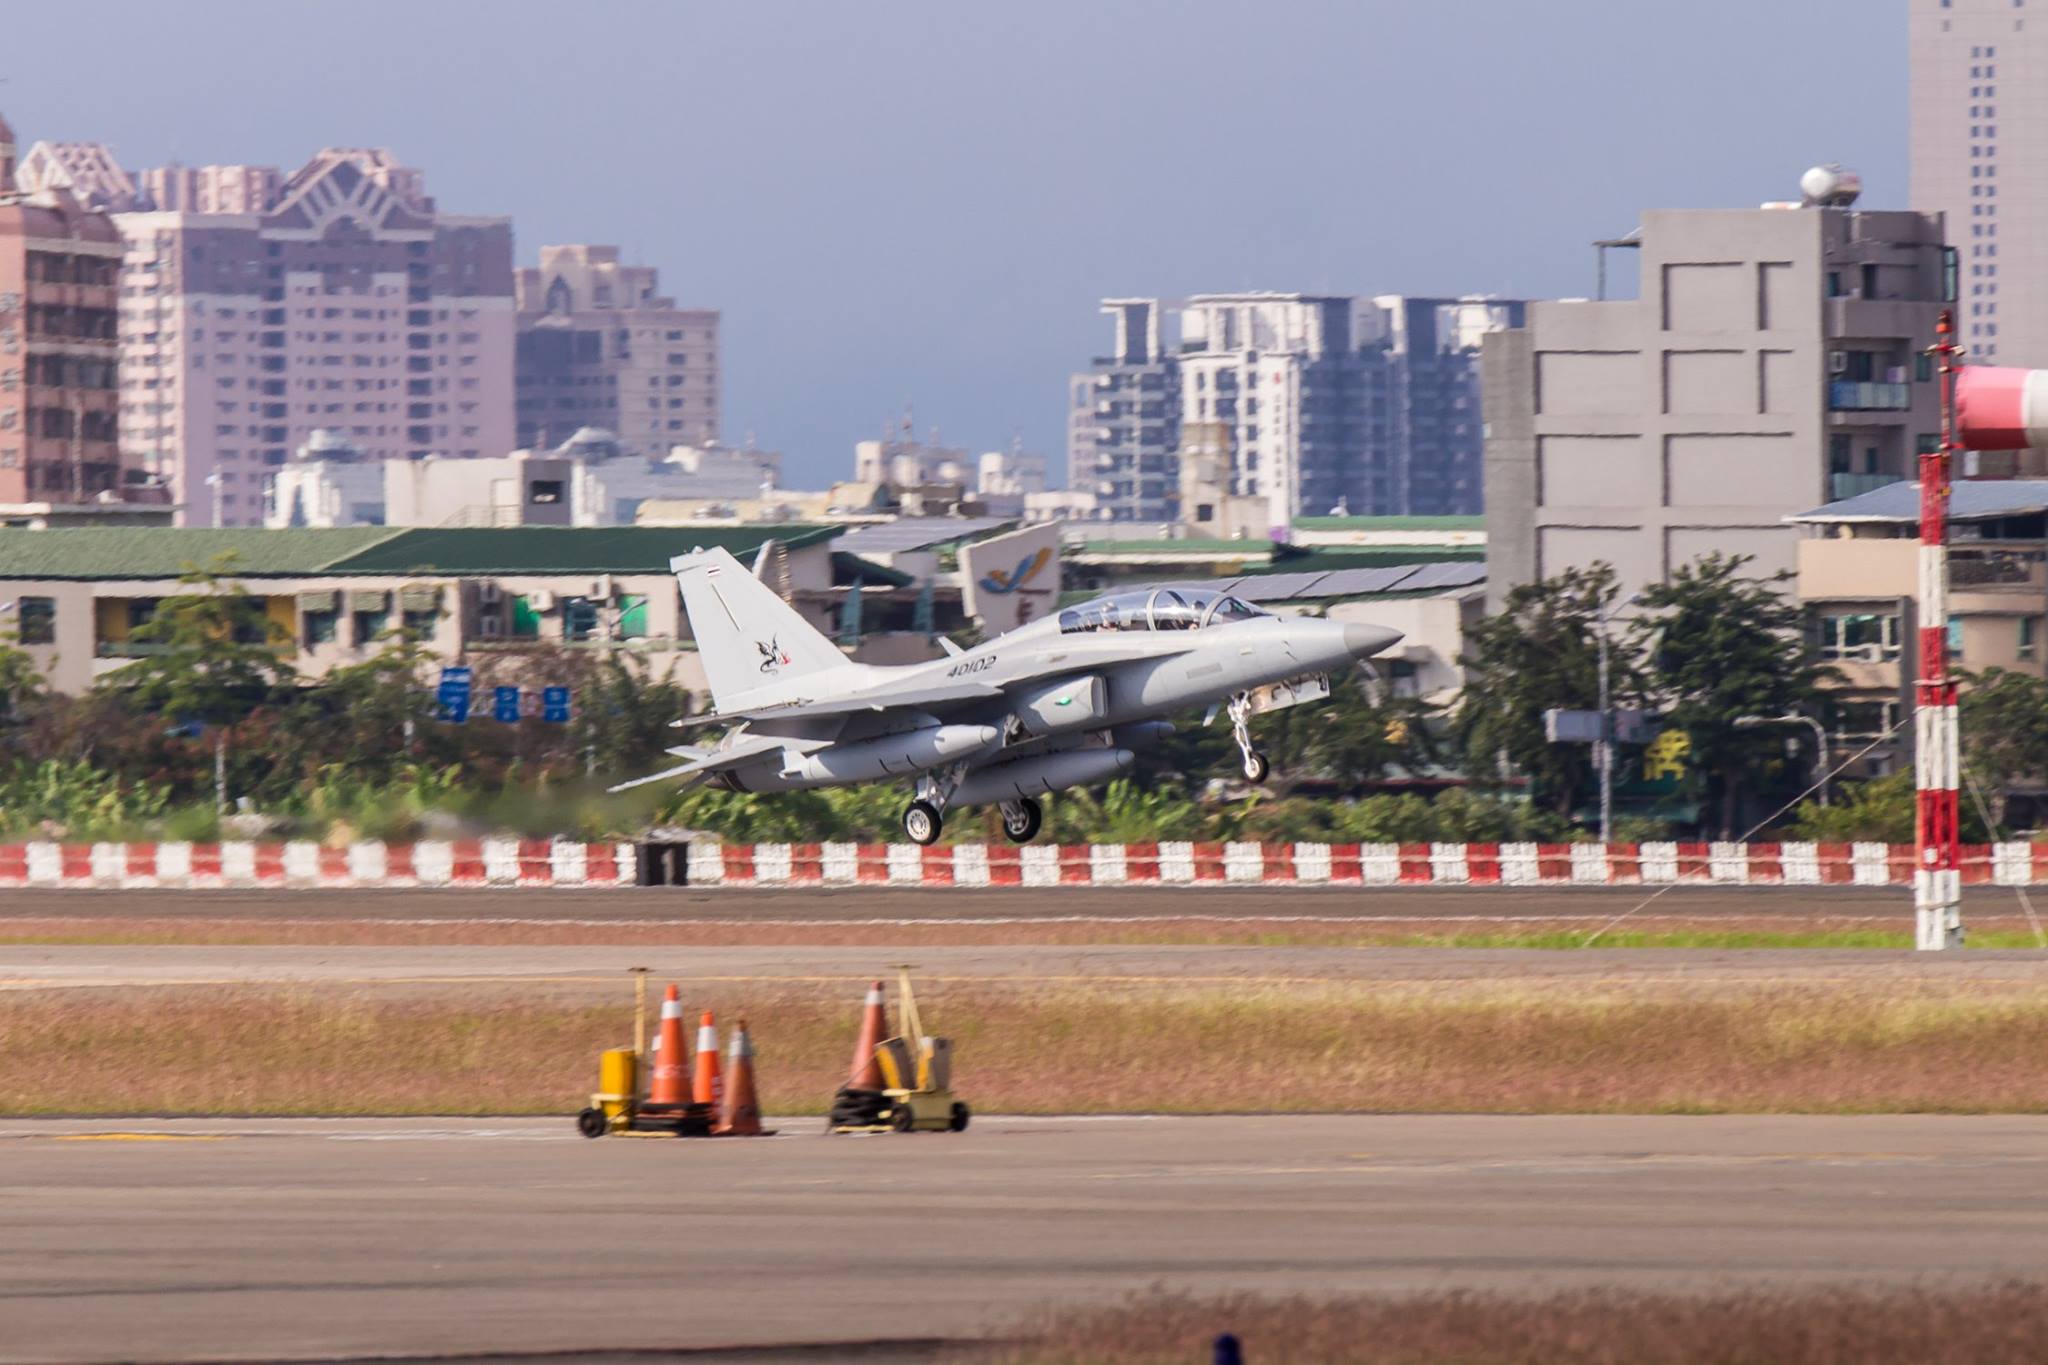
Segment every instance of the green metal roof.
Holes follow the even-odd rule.
[[[0,579],[167,579],[231,553],[231,575],[244,578],[325,575],[623,573],[666,572],[670,558],[694,548],[722,547],[739,557],[753,554],[769,538],[796,549],[833,537],[837,526],[762,525],[738,527],[498,528],[126,528],[0,529]]]
[[[1226,558],[1266,557],[1274,552],[1274,543],[1264,539],[1135,539],[1088,541],[1083,544],[1079,553],[1093,555],[1126,555],[1136,557],[1151,555],[1193,555],[1204,554]]]
[[[1246,575],[1324,571],[1353,568],[1374,568],[1410,564],[1442,562],[1483,562],[1486,556],[1483,546],[1341,546],[1327,547],[1319,546],[1292,550],[1284,556],[1277,554],[1269,564],[1246,565],[1242,572]]]
[[[1323,531],[1480,531],[1484,529],[1484,516],[1436,515],[1431,516],[1307,516],[1294,518],[1292,524],[1298,528]]]

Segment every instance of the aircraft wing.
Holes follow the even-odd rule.
[[[936,707],[999,698],[1004,689],[988,683],[945,681],[927,685],[866,690],[839,697],[795,700],[726,712],[689,717],[671,724],[682,727],[728,723],[744,720],[826,717],[902,708]]]
[[[685,778],[704,778],[719,771],[786,748],[806,750],[824,747],[829,741],[747,734],[738,736],[730,743],[718,748],[702,748],[694,746],[676,746],[666,752],[687,759],[683,764],[613,786],[606,790],[614,793],[657,782]]]

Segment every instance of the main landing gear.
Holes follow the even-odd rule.
[[[915,798],[905,809],[902,820],[905,833],[915,844],[928,846],[936,842],[942,835],[944,810],[968,771],[967,764],[956,764],[942,772],[927,773],[918,779]]]
[[[1036,801],[1029,798],[1000,802],[1001,821],[1005,835],[1012,843],[1020,844],[1029,843],[1039,832],[1042,825],[1042,809]]]
[[[1251,698],[1249,693],[1239,693],[1230,700],[1228,711],[1233,730],[1233,736],[1241,751],[1245,779],[1256,785],[1263,783],[1270,774],[1270,764],[1268,758],[1254,747],[1249,727],[1251,713]]]

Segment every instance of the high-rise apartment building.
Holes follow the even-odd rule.
[[[1284,528],[1298,515],[1320,515],[1362,498],[1369,481],[1364,436],[1365,360],[1353,342],[1354,300],[1348,297],[1271,293],[1195,295],[1185,302],[1181,316],[1182,420],[1223,422],[1230,430],[1232,493],[1266,498],[1270,527]]]
[[[612,430],[625,450],[653,458],[676,445],[716,445],[720,427],[718,311],[677,308],[673,299],[661,296],[654,267],[621,265],[617,247],[593,245],[542,246],[539,266],[517,271],[517,439],[523,448],[540,448],[564,440],[581,427]]]
[[[1434,298],[1382,295],[1362,304],[1357,317],[1360,342],[1369,362],[1364,373],[1364,485],[1358,502],[1347,501],[1346,510],[1359,515],[1477,515],[1483,511],[1483,432],[1478,355],[1485,334],[1524,324],[1525,303],[1488,297]]]
[[[1114,321],[1112,353],[1095,358],[1089,371],[1073,376],[1070,383],[1068,488],[1094,492],[1102,519],[1132,521],[1165,520],[1175,516],[1180,413],[1180,373],[1178,360],[1167,352],[1163,335],[1165,311],[1158,299],[1109,299],[1101,307]]]
[[[1188,423],[1220,424],[1228,443],[1228,495],[1267,501],[1267,530],[1285,528],[1299,515],[1477,514],[1481,499],[1478,337],[1522,320],[1522,303],[1475,296],[1453,299],[1259,293],[1197,295],[1170,307],[1149,299],[1106,300],[1102,308],[1116,320],[1116,351],[1073,380],[1070,411],[1070,488],[1094,491],[1104,516],[1119,520],[1164,520],[1178,515],[1180,433]],[[1162,338],[1170,315],[1177,312],[1180,336],[1174,344]]]
[[[1958,308],[1959,337],[1973,360],[2006,365],[2048,367],[2048,174],[2048,15],[2020,0],[1910,0],[1910,201],[1917,210],[1943,213],[1960,268]]]
[[[139,504],[142,491],[121,460],[118,438],[119,358],[116,318],[123,244],[109,216],[89,209],[61,185],[17,191],[14,133],[0,118],[0,522],[17,523],[81,516],[90,506],[117,507],[126,499]]]
[[[127,245],[120,287],[121,449],[168,480],[187,524],[260,525],[269,477],[316,430],[334,431],[371,460],[502,454],[512,446],[514,317],[511,226],[507,218],[450,215],[425,194],[423,175],[378,149],[326,149],[288,177],[264,166],[164,167],[128,176],[103,146],[39,143],[24,172],[74,186],[110,212]]]
[[[1482,347],[1489,594],[1496,603],[1512,586],[1601,560],[1616,568],[1626,591],[1652,583],[1709,550],[1753,555],[1760,574],[1793,567],[1795,535],[1785,518],[1884,482],[1912,477],[1915,455],[1939,438],[1938,386],[1924,351],[1957,282],[1940,215],[1852,210],[1837,197],[1833,204],[1785,204],[1744,211],[1661,211],[1644,214],[1640,230],[1640,298],[1624,300],[1532,302],[1524,327],[1488,335]]]

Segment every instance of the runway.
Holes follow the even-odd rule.
[[[1114,987],[1323,981],[1605,984],[1688,987],[1849,982],[1988,983],[2038,987],[2048,953],[2019,950],[1933,954],[1873,949],[1476,949],[1027,944],[979,947],[928,945],[913,950],[921,981]],[[455,988],[515,988],[617,999],[635,966],[648,967],[655,981],[818,984],[851,988],[901,958],[875,947],[787,945],[751,947],[548,946],[60,945],[0,946],[0,992],[133,987],[294,986],[444,993]]]
[[[2048,1203],[2030,1195],[2048,1171],[2048,1118],[1895,1116],[1866,1118],[1420,1117],[981,1119],[967,1135],[822,1139],[810,1119],[784,1139],[699,1142],[576,1139],[565,1120],[0,1122],[0,1188],[9,1234],[0,1244],[0,1356],[30,1360],[301,1358],[923,1339],[988,1333],[1040,1303],[1106,1299],[1149,1286],[1298,1292],[1603,1284],[1701,1286],[1732,1281],[2024,1277],[2048,1262]]]
[[[1911,923],[1911,894],[1898,888],[1749,886],[1341,887],[1221,885],[1033,888],[815,887],[757,890],[737,888],[524,888],[397,890],[282,889],[207,891],[24,888],[6,893],[5,917],[120,921],[168,917],[235,919],[461,921],[481,918],[633,923],[685,920],[780,922],[1115,919],[1205,916],[1388,919],[1494,917],[1606,919],[1655,895],[1658,915],[1709,918],[1767,915],[1871,916]],[[1972,888],[1972,898],[2006,911],[2015,899],[2008,888]]]

